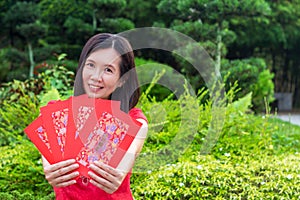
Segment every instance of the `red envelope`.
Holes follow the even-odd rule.
[[[42,117],[40,115],[38,118],[33,121],[30,125],[26,127],[24,131],[28,137],[37,148],[40,152],[46,159],[49,163],[53,164],[54,162],[52,153],[48,138],[48,135],[46,130],[43,125]]]
[[[119,109],[115,108],[116,103],[109,101],[98,99],[96,109],[97,115],[100,115],[98,121],[89,121],[86,125],[93,126],[93,130],[88,132],[84,130],[80,133],[80,137],[82,142],[84,146],[80,151],[76,159],[85,168],[81,168],[80,173],[87,177],[88,167],[93,161],[101,161],[115,168],[116,168],[122,159],[133,140],[135,136],[139,130],[142,124],[136,121],[133,121],[130,116]]]
[[[66,141],[66,137],[69,109],[69,100],[65,100],[63,101],[58,101],[53,104],[50,104],[41,108],[41,114],[43,121],[45,129],[47,130],[49,141],[53,155],[54,161],[57,162],[64,160],[64,154]]]
[[[92,127],[86,126],[85,125],[87,121],[96,120],[95,103],[95,99],[90,98],[89,99],[87,95],[83,95],[79,96],[76,96],[69,99],[69,111],[67,131],[67,136],[65,152],[65,159],[74,158],[75,158],[83,146],[83,144],[79,136],[80,132],[84,129],[92,129]]]

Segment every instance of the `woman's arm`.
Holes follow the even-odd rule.
[[[90,165],[90,169],[93,170],[88,173],[91,178],[90,182],[94,185],[110,194],[114,192],[119,188],[127,174],[130,171],[134,164],[135,159],[142,149],[145,140],[147,135],[148,130],[148,126],[147,122],[143,119],[137,119],[137,121],[141,122],[142,126],[140,130],[133,141],[127,152],[116,169],[113,168],[108,165],[102,163],[97,161]]]
[[[72,172],[74,170],[78,168],[80,166],[76,163],[75,159],[71,159],[59,162],[51,165],[44,157],[42,157],[44,172],[46,180],[54,187],[64,187],[76,183],[76,180],[73,179],[78,176],[79,172],[76,171]]]

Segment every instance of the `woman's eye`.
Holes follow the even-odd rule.
[[[94,68],[94,64],[92,63],[86,63],[86,66]]]
[[[105,71],[110,73],[114,72],[108,67],[104,69],[106,70]]]

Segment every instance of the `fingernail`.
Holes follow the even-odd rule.
[[[94,164],[91,164],[87,167],[89,168],[93,168],[94,166]]]

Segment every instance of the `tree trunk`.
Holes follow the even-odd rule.
[[[27,45],[28,45],[29,60],[30,62],[29,77],[30,78],[34,77],[33,76],[34,67],[35,63],[34,62],[33,53],[32,46],[30,42],[29,41]]]
[[[221,23],[223,22],[218,22],[217,29],[217,36],[216,41],[217,45],[216,50],[216,56],[215,60],[216,58],[215,65],[215,72],[217,76],[219,76],[221,68],[221,62],[222,52],[221,54],[222,48],[222,25]]]
[[[93,12],[93,17],[92,15],[93,19],[93,31],[96,32],[97,27],[97,23],[96,14],[97,10],[95,9]]]

